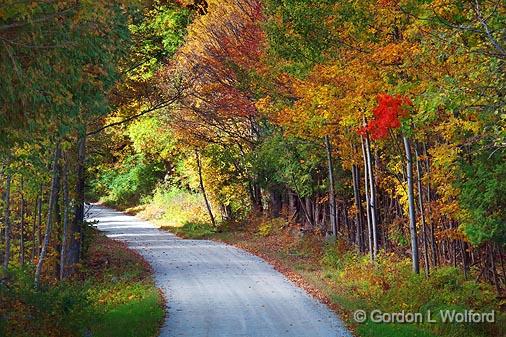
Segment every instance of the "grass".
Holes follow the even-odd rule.
[[[211,225],[206,223],[196,222],[186,222],[181,226],[162,226],[161,228],[169,231],[181,237],[188,239],[203,239],[212,237],[217,231],[217,229]]]
[[[13,270],[9,273],[8,280],[0,285],[0,335],[7,337],[23,336],[28,337],[64,337],[83,336],[106,337],[155,337],[165,316],[163,299],[154,284],[149,266],[138,254],[130,250],[123,244],[109,239],[93,231],[88,251],[78,274],[74,279],[58,284],[46,275],[45,284],[38,291],[32,287],[32,269]]]
[[[163,300],[152,279],[149,265],[136,253],[130,250],[123,244],[106,238],[102,236],[98,236],[97,240],[90,250],[90,257],[89,261],[100,266],[98,272],[93,273],[99,282],[88,291],[88,295],[94,306],[94,311],[100,313],[90,328],[93,336],[113,337],[118,336],[147,337],[156,336],[164,317]]]

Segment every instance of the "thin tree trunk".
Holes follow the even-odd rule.
[[[305,208],[308,220],[308,225],[309,225],[311,229],[315,227],[313,207],[312,206],[311,198],[309,197],[305,197]]]
[[[330,141],[328,136],[326,134],[325,138],[325,142],[327,155],[328,168],[329,190],[329,204],[330,220],[332,231],[333,236],[337,236],[336,208],[335,194],[334,189],[335,182],[334,181],[333,167],[332,156],[332,151]]]
[[[358,166],[354,164],[352,167],[353,189],[354,194],[354,198],[356,210],[356,215],[357,231],[356,235],[357,243],[361,252],[364,252],[363,235],[362,210],[362,206],[360,198],[360,172]]]
[[[20,261],[20,265],[23,266],[25,262],[25,239],[24,235],[25,229],[25,214],[26,204],[24,196],[24,179],[25,178],[21,177],[21,187],[20,185],[21,193],[20,218],[20,257],[19,255]]]
[[[37,239],[36,241],[37,225],[37,209],[39,197],[38,195],[37,198],[35,201],[34,209],[33,214],[33,224],[31,236],[32,242],[31,257],[31,261],[34,261],[36,252],[36,245]]]
[[[262,193],[260,186],[256,183],[254,183],[253,186],[254,198],[255,200],[254,207],[257,212],[263,212],[263,208]]]
[[[252,209],[254,209],[256,206],[256,201],[254,193],[253,185],[250,177],[250,180],[248,180],[248,192],[250,199],[250,201]]]
[[[408,190],[409,216],[409,224],[411,239],[412,261],[413,267],[413,271],[418,274],[419,272],[419,267],[418,248],[416,226],[414,197],[414,193],[412,171],[412,164],[411,147],[409,141],[407,137],[403,137],[404,144],[406,155],[406,160],[407,162],[406,167]]]
[[[371,214],[370,204],[369,187],[369,173],[367,157],[366,152],[366,148],[365,144],[364,137],[361,138],[362,144],[362,148],[364,164],[365,195],[366,201],[366,210],[368,229],[368,239],[369,249],[371,261],[375,261],[375,257],[373,249],[373,240]]]
[[[377,244],[377,251],[381,245],[382,241],[382,229],[379,225],[382,221],[380,198],[376,192],[376,189],[379,184],[379,175],[375,173],[374,178],[374,184],[373,188],[374,194],[374,204],[376,219],[376,229],[377,241],[376,246]],[[380,162],[377,148],[375,148],[374,155],[374,164],[373,166],[378,173],[380,170]]]
[[[314,226],[311,219],[310,212],[309,214],[310,210],[306,207],[307,205],[307,198],[306,196],[305,201],[303,201],[298,193],[297,192],[297,196],[299,200],[299,203],[303,212],[304,218],[302,219],[305,219],[311,228],[314,227]],[[306,202],[306,206],[305,204]]]
[[[66,238],[68,241],[65,255],[67,256],[64,264],[66,266],[65,277],[72,275],[75,271],[75,266],[79,261],[81,257],[81,251],[84,233],[83,231],[83,227],[85,219],[85,186],[86,178],[85,174],[86,152],[86,132],[84,131],[83,135],[78,139],[77,146],[76,181],[75,189],[76,191],[76,196],[74,208],[74,216],[72,221],[68,222],[67,234]],[[68,166],[67,168],[67,175],[68,173]]]
[[[288,222],[292,222],[297,212],[296,202],[295,195],[292,190],[289,190],[287,191],[288,195],[288,215],[287,213]]]
[[[66,276],[66,259],[67,243],[69,212],[69,203],[68,180],[68,164],[66,159],[65,161],[63,171],[63,213],[64,211],[63,218],[63,229],[61,246],[60,263],[60,280],[63,280]]]
[[[37,216],[38,220],[37,221],[37,239],[36,254],[38,258],[40,255],[40,251],[42,247],[42,221],[43,213],[42,209],[43,197],[43,188],[41,185],[40,189],[40,193],[38,201],[37,210],[38,215]]]
[[[430,169],[430,165],[427,148],[425,143],[423,143],[423,151],[426,158],[425,163],[428,180],[427,185],[427,196],[428,218],[430,225],[430,239],[432,254],[432,262],[434,267],[436,267],[438,262],[437,261],[437,249],[435,237],[435,227],[433,219],[432,221],[431,208],[431,188]]]
[[[424,204],[423,200],[422,177],[422,171],[419,154],[418,148],[418,144],[416,144],[415,147],[416,164],[417,174],[417,178],[418,198],[420,214],[422,230],[423,235],[424,253],[424,267],[426,277],[428,277],[430,273],[429,261],[428,250],[428,237],[425,219]]]
[[[369,137],[370,136],[366,135],[365,140],[366,150],[366,154],[368,165],[369,191],[370,195],[369,200],[371,212],[371,224],[373,244],[373,255],[375,260],[377,255],[378,249],[378,243],[377,232],[378,234],[377,225],[377,211],[375,201],[376,199],[375,182],[372,164],[370,144]]]
[[[212,211],[211,206],[208,200],[203,181],[201,163],[199,154],[197,150],[195,150],[196,161],[198,170],[199,180],[199,184],[201,189],[208,213],[212,222],[213,226],[216,226],[216,223],[215,218]]]
[[[54,212],[59,186],[59,179],[58,175],[59,171],[58,162],[61,154],[60,145],[61,144],[57,143],[55,148],[53,161],[52,168],[52,180],[49,201],[48,212],[47,217],[46,230],[42,247],[36,269],[35,276],[35,287],[38,288],[40,283],[40,279],[44,260],[47,254],[48,250],[51,233],[53,217],[53,210]]]
[[[10,260],[10,252],[11,234],[10,211],[10,194],[11,178],[11,174],[7,173],[6,179],[5,192],[5,202],[4,200],[5,206],[4,213],[5,233],[4,231],[5,239],[5,248],[3,266],[4,270],[7,271]]]
[[[460,240],[461,249],[462,255],[463,268],[464,278],[467,279],[468,277],[468,266],[466,250],[466,244],[464,240]]]
[[[496,289],[496,291],[499,295],[501,292],[501,288],[499,283],[499,279],[497,273],[495,257],[495,252],[492,242],[488,244],[490,255],[490,261],[492,272],[492,279]]]

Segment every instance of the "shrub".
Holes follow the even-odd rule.
[[[152,195],[142,200],[144,210],[138,214],[142,217],[155,222],[162,226],[171,227],[183,226],[186,223],[203,223],[210,222],[208,214],[202,196],[199,194],[171,187],[158,186]]]
[[[270,219],[266,219],[260,223],[257,230],[259,235],[266,237],[274,233],[279,233],[279,232],[286,224],[286,220],[282,218],[268,218]]]

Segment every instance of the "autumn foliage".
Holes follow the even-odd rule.
[[[367,125],[359,130],[359,134],[363,135],[369,132],[372,139],[382,139],[388,136],[389,130],[396,129],[401,127],[401,118],[404,118],[408,116],[408,107],[413,105],[410,99],[404,96],[398,95],[393,96],[385,93],[377,95],[377,100],[378,104],[373,111],[374,119],[370,121]]]

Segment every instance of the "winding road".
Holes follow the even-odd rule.
[[[229,245],[206,240],[185,240],[165,231],[160,230],[148,222],[99,205],[94,205],[88,213],[88,219],[98,221],[96,227],[109,237],[126,242],[131,248],[139,251],[152,266],[155,273],[157,286],[162,289],[167,299],[167,318],[161,330],[160,337],[274,337],[278,336],[309,337],[348,337],[352,336],[337,316],[325,306],[314,299],[293,284],[262,259]]]

